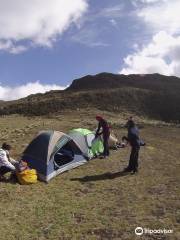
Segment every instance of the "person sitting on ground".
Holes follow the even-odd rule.
[[[11,145],[7,144],[8,143],[3,143],[1,148],[0,149],[0,180],[4,180],[5,179],[4,175],[9,172],[10,172],[14,173],[16,169],[15,166],[18,162],[11,158],[10,159],[10,155],[9,153],[12,148]]]
[[[125,135],[122,139],[124,142],[124,140],[127,141],[131,146],[131,152],[128,166],[123,170],[126,172],[131,172],[135,173],[138,172],[138,161],[140,146],[139,131],[132,118],[133,117],[130,117],[125,126],[128,130],[128,134],[127,138]]]
[[[103,143],[104,149],[103,156],[105,159],[108,155],[109,157],[109,144],[108,144],[110,133],[110,129],[108,124],[107,121],[100,116],[96,116],[96,119],[99,123],[98,122],[98,126],[95,136],[96,139],[99,135],[102,135],[103,137]]]

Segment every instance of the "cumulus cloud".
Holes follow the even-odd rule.
[[[163,31],[161,31],[153,37],[152,42],[151,42],[146,46],[145,46],[141,49],[137,49],[134,53],[129,55],[124,59],[125,65],[125,66],[121,71],[122,74],[143,73],[153,73],[157,72],[166,75],[175,75],[180,76],[179,65],[180,67],[180,36],[175,37]]]
[[[162,0],[157,2],[157,4],[155,0],[137,0],[142,2],[147,3],[153,2],[153,4],[148,5],[137,10],[137,16],[147,24],[146,26],[149,30],[152,36],[152,37],[149,41],[149,43],[142,46],[135,44],[136,48],[135,48],[133,53],[124,58],[124,66],[119,73],[125,74],[140,73],[140,74],[147,73],[153,73],[157,72],[166,75],[175,75],[180,77],[180,31],[180,16],[178,10],[180,7],[180,0],[170,0],[172,1]]]
[[[147,24],[152,28],[157,31],[162,30],[166,31],[172,34],[179,32],[180,32],[180,16],[179,12],[180,6],[180,1],[178,0],[173,0],[169,1],[165,0],[164,1],[160,0],[156,4],[150,5],[147,6],[142,8],[137,11],[137,16],[139,17]]]
[[[70,0],[33,0],[29,1],[19,0],[0,0],[0,50],[8,51],[14,53],[18,53],[24,51],[30,46],[36,46],[38,45],[43,46],[52,47],[53,43],[72,23],[76,23],[82,16],[88,7],[87,0],[78,0],[74,1]],[[19,44],[23,41],[26,41],[26,46]]]
[[[129,55],[125,60],[127,67],[123,68],[120,72],[122,74],[135,74],[160,73],[166,75],[170,75],[171,72],[169,66],[163,59],[159,58],[148,57],[142,56],[139,54],[135,55]]]
[[[4,86],[0,86],[0,99],[3,100],[14,100],[25,97],[31,94],[39,93],[43,93],[47,92],[51,90],[62,90],[66,88],[67,86],[65,87],[54,84],[50,85],[51,84],[42,84],[38,81],[34,82],[30,82],[24,85],[18,86],[13,88],[13,87]]]

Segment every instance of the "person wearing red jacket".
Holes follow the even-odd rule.
[[[107,121],[100,116],[96,116],[96,120],[98,121],[98,127],[95,135],[96,139],[99,135],[102,135],[103,137],[103,143],[104,149],[103,156],[105,159],[108,155],[109,157],[109,144],[108,144],[110,133],[110,129],[108,124]]]

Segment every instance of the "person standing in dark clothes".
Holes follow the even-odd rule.
[[[108,156],[109,156],[109,147],[108,140],[109,142],[110,131],[107,121],[100,116],[96,116],[96,120],[100,123],[98,123],[98,127],[95,135],[96,139],[99,135],[102,135],[103,137],[103,142],[104,150],[103,154],[104,158]]]
[[[128,131],[128,135],[126,138],[125,135],[122,139],[122,140],[126,140],[131,146],[131,152],[128,166],[123,170],[126,172],[131,172],[135,173],[138,172],[138,161],[140,146],[139,131],[137,127],[131,117],[126,124],[125,126],[127,127]]]

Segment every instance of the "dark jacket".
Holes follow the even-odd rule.
[[[137,127],[136,126],[134,127],[128,128],[128,136],[127,138],[129,139],[127,139],[131,146],[134,147],[140,147],[140,146],[139,131]]]
[[[103,137],[109,137],[110,133],[109,125],[108,124],[106,120],[103,119],[99,121],[98,127],[96,132],[96,136],[103,134]],[[100,133],[100,131],[102,127],[102,131]]]

